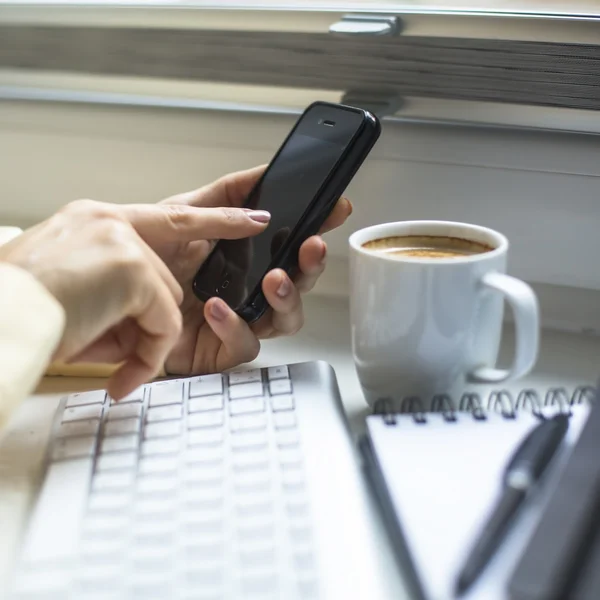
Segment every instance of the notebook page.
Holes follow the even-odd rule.
[[[410,416],[397,416],[397,426],[387,426],[381,417],[373,416],[367,418],[368,431],[400,520],[405,539],[427,598],[431,600],[447,600],[452,599],[455,579],[501,490],[502,473],[514,450],[531,429],[540,422],[524,410],[513,420],[491,413],[486,421],[477,421],[468,413],[457,413],[457,423],[447,423],[439,414],[427,415],[427,424],[417,425]],[[506,583],[535,524],[539,508],[548,496],[546,492],[566,456],[566,449],[576,441],[589,410],[586,406],[573,407],[573,415],[565,441],[565,450],[559,455],[550,475],[516,520],[510,534],[486,570],[465,596],[465,600],[504,600]]]

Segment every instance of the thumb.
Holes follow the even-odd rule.
[[[270,214],[266,211],[227,207],[196,207],[178,204],[151,205],[122,205],[122,213],[141,237],[148,242],[158,240],[165,242],[188,242],[203,239],[238,239],[256,235],[263,232],[270,220]]]

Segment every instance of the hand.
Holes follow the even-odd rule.
[[[66,313],[66,326],[54,359],[71,361],[92,359],[122,364],[108,382],[108,391],[114,398],[119,399],[160,372],[165,360],[180,337],[183,317],[179,308],[184,296],[181,286],[170,271],[155,253],[142,239],[124,216],[127,208],[90,201],[78,201],[70,204],[50,218],[0,248],[0,259],[25,269],[35,276],[62,305]],[[251,236],[264,230],[268,215],[235,209],[192,209],[181,207],[151,205],[136,207],[136,215],[150,227],[159,227],[166,220],[174,226],[160,231],[160,237],[166,245],[207,237]]]
[[[302,245],[299,254],[299,273],[293,282],[282,270],[271,271],[264,279],[263,290],[271,309],[251,327],[235,314],[222,299],[213,298],[204,305],[193,294],[191,284],[195,274],[214,246],[214,241],[182,239],[176,242],[177,236],[165,232],[177,230],[177,223],[166,221],[158,223],[149,220],[134,206],[129,206],[127,217],[139,234],[166,264],[183,290],[184,297],[181,306],[183,318],[183,329],[181,337],[166,361],[165,366],[168,373],[184,375],[222,371],[252,360],[257,356],[260,348],[259,340],[297,332],[303,325],[302,295],[313,288],[325,267],[326,246],[320,236],[313,236]],[[264,166],[246,171],[230,174],[203,188],[166,199],[160,205],[183,211],[187,207],[239,207],[264,171]],[[323,227],[321,233],[340,226],[352,212],[351,202],[342,197]],[[220,237],[216,231],[207,236],[213,239]]]

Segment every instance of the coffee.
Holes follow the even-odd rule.
[[[442,259],[461,258],[493,251],[492,247],[482,243],[460,238],[441,236],[420,236],[395,236],[370,240],[361,246],[366,250],[378,254],[383,254],[391,258],[399,258],[408,257],[430,259]]]

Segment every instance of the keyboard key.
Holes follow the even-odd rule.
[[[231,386],[241,384],[256,382],[262,382],[262,375],[260,369],[252,369],[250,370],[237,372],[233,372],[229,374],[229,383]]]
[[[220,509],[214,509],[212,510],[189,510],[181,514],[181,522],[183,527],[187,530],[187,528],[192,528],[196,534],[198,531],[207,532],[219,532],[223,531],[224,525],[224,520],[223,511]]]
[[[235,501],[236,510],[240,515],[265,514],[272,514],[273,510],[273,498],[271,494],[266,492],[252,493],[242,494],[237,497]]]
[[[188,485],[183,488],[182,497],[182,501],[187,505],[197,508],[216,508],[223,505],[224,501],[224,496],[223,487],[219,485],[215,486],[192,485]]]
[[[176,521],[172,520],[141,519],[136,521],[132,528],[135,540],[139,544],[142,538],[146,542],[155,541],[163,546],[167,546],[164,542],[163,538],[175,535],[176,525]],[[139,552],[134,553],[139,556]],[[170,549],[172,554],[172,549]]]
[[[303,458],[301,451],[296,447],[284,447],[279,449],[278,455],[278,459],[279,463],[282,468],[298,468],[301,464],[302,466]]]
[[[67,399],[66,404],[66,408],[92,404],[102,404],[106,397],[106,392],[103,390],[94,390],[96,391],[83,392],[70,395]]]
[[[52,459],[56,461],[92,456],[96,445],[96,438],[92,436],[85,437],[63,438],[55,440],[52,456]]]
[[[239,471],[235,473],[234,482],[235,488],[240,492],[250,491],[252,492],[270,487],[271,483],[271,473],[267,470],[256,470],[250,471],[247,470],[243,471]]]
[[[99,428],[99,420],[95,419],[84,421],[74,421],[61,424],[58,429],[57,436],[62,437],[89,436],[96,436]]]
[[[81,545],[81,552],[86,560],[104,557],[112,560],[106,562],[119,562],[119,556],[126,550],[125,541],[121,536],[113,536],[102,538],[90,538],[84,539]]]
[[[149,407],[155,407],[174,404],[181,404],[183,401],[183,382],[179,381],[168,381],[164,382],[156,383],[150,387],[150,392]]]
[[[308,518],[309,514],[309,505],[306,497],[299,494],[294,494],[296,495],[291,495],[286,503],[286,510],[290,518]]]
[[[288,411],[284,412],[273,413],[273,424],[276,429],[285,429],[292,428],[296,427],[296,417],[294,412]]]
[[[305,482],[304,472],[300,469],[289,469],[291,470],[286,470],[281,473],[281,481],[284,489],[290,489],[295,490],[304,488]]]
[[[269,540],[274,539],[275,535],[275,531],[273,515],[252,515],[238,521],[237,532],[241,544],[257,543],[258,540],[262,543],[269,543]]]
[[[172,493],[177,489],[179,481],[176,476],[143,476],[138,479],[137,484],[137,488],[138,494],[151,494]]]
[[[104,428],[104,436],[109,437],[117,435],[134,434],[139,433],[141,422],[140,418],[130,418],[128,419],[123,419],[107,422]]]
[[[215,465],[209,464],[201,465],[186,466],[182,472],[182,479],[188,483],[193,484],[213,484],[222,482],[224,478],[224,469],[222,465],[218,464]]]
[[[232,416],[230,419],[230,427],[232,432],[237,432],[260,429],[265,429],[267,424],[266,414],[262,413],[255,413],[255,414]]]
[[[135,502],[134,509],[135,516],[140,518],[163,519],[169,520],[172,516],[177,514],[178,505],[176,501],[176,496],[172,494],[170,495],[154,495],[138,495]]]
[[[265,401],[263,397],[259,397],[255,398],[241,399],[234,402],[230,402],[229,407],[231,415],[236,415],[260,412],[264,412],[265,408]]]
[[[176,455],[170,455],[168,456],[152,456],[142,457],[139,464],[139,472],[146,475],[173,474],[178,471],[180,463],[179,457]]]
[[[259,396],[263,396],[264,392],[262,382],[254,382],[252,383],[248,383],[236,385],[229,388],[229,396],[230,400],[234,400]]]
[[[298,589],[301,598],[313,600],[318,597],[319,593],[319,589],[317,580],[313,577],[308,578],[302,578],[298,583]]]
[[[270,543],[268,544],[263,544],[262,547],[243,547],[239,554],[239,559],[242,570],[259,566],[274,564],[276,560],[276,550],[274,544]]]
[[[147,424],[144,431],[144,436],[146,439],[150,439],[166,437],[173,437],[181,434],[182,426],[181,421],[172,420],[174,421],[171,421],[160,422]]]
[[[247,449],[258,448],[266,448],[268,444],[268,439],[266,429],[253,431],[241,430],[236,431],[233,435],[230,436],[230,442],[232,450],[237,451],[246,451]]]
[[[182,419],[183,413],[182,405],[165,405],[167,406],[153,407],[148,409],[146,418],[147,422],[155,422],[171,420],[178,420]]]
[[[221,395],[223,392],[223,385],[222,376],[219,374],[203,375],[195,379],[190,382],[190,387],[189,394],[190,398],[213,395]]]
[[[129,526],[130,520],[127,515],[115,514],[93,513],[84,519],[83,531],[84,537],[90,536],[95,537],[113,536],[122,534]]]
[[[89,511],[103,511],[112,513],[125,510],[131,505],[132,499],[132,495],[128,492],[103,492],[99,493],[94,493],[90,496],[89,503]]]
[[[156,545],[152,544],[143,546],[138,545],[135,550],[135,554],[132,558],[132,562],[134,563],[134,568],[138,568],[141,566],[147,566],[154,562],[159,569],[161,565],[173,559],[173,549],[168,545]],[[172,534],[171,530],[168,534]]]
[[[102,491],[107,490],[128,488],[132,486],[135,478],[134,472],[130,470],[126,470],[124,471],[120,471],[105,473],[101,473],[95,476],[93,480],[93,489],[96,491]]]
[[[284,365],[282,366],[269,367],[267,371],[269,381],[280,379],[289,379],[289,371],[288,366]]]
[[[206,412],[190,414],[188,418],[188,426],[190,429],[210,427],[219,427],[223,425],[224,420],[223,413],[219,411],[209,411],[211,412]]]
[[[245,452],[239,452],[234,454],[232,458],[233,466],[236,471],[251,469],[268,469],[270,462],[270,458],[268,453],[260,450],[256,451],[247,451]]]
[[[298,433],[296,429],[287,429],[283,430],[277,430],[275,433],[275,440],[278,447],[293,447],[299,445],[299,437]]]
[[[188,431],[188,446],[213,446],[222,444],[224,437],[224,432],[223,428],[205,428]]]
[[[111,405],[119,404],[119,405],[131,403],[140,403],[144,401],[145,386],[141,386],[123,398],[117,401],[111,397]]]
[[[246,573],[242,575],[241,581],[242,589],[244,593],[244,598],[260,600],[268,598],[269,600],[278,598],[276,586],[277,580],[277,575],[275,571],[270,569],[263,573]]]
[[[137,452],[114,452],[116,453],[100,454],[98,457],[96,465],[96,470],[100,472],[115,470],[120,470],[135,469],[137,462]]]
[[[103,405],[101,404],[92,404],[88,405],[76,406],[70,408],[66,408],[64,412],[63,411],[62,423],[85,420],[100,419],[102,415]]]
[[[164,439],[159,439],[147,440],[143,442],[141,452],[143,456],[177,454],[181,448],[181,438],[166,438]]]
[[[111,405],[108,411],[108,419],[109,421],[121,419],[140,418],[142,413],[142,406],[138,403],[131,403],[129,404],[119,404]]]
[[[138,449],[139,439],[138,435],[132,434],[105,438],[102,442],[101,452],[105,453],[110,452],[116,452],[134,450]]]
[[[217,446],[197,447],[190,448],[186,451],[184,457],[186,463],[190,465],[199,464],[213,464],[222,462],[224,458],[224,454],[222,446]]]
[[[190,399],[188,403],[188,409],[190,413],[217,410],[222,410],[224,405],[224,400],[223,396],[219,394],[220,395],[204,396]]]
[[[283,411],[294,410],[294,399],[292,395],[285,395],[276,395],[271,398],[271,404],[273,412]]]
[[[291,394],[292,388],[291,381],[288,379],[278,379],[269,382],[269,390],[271,395],[286,394]]]

